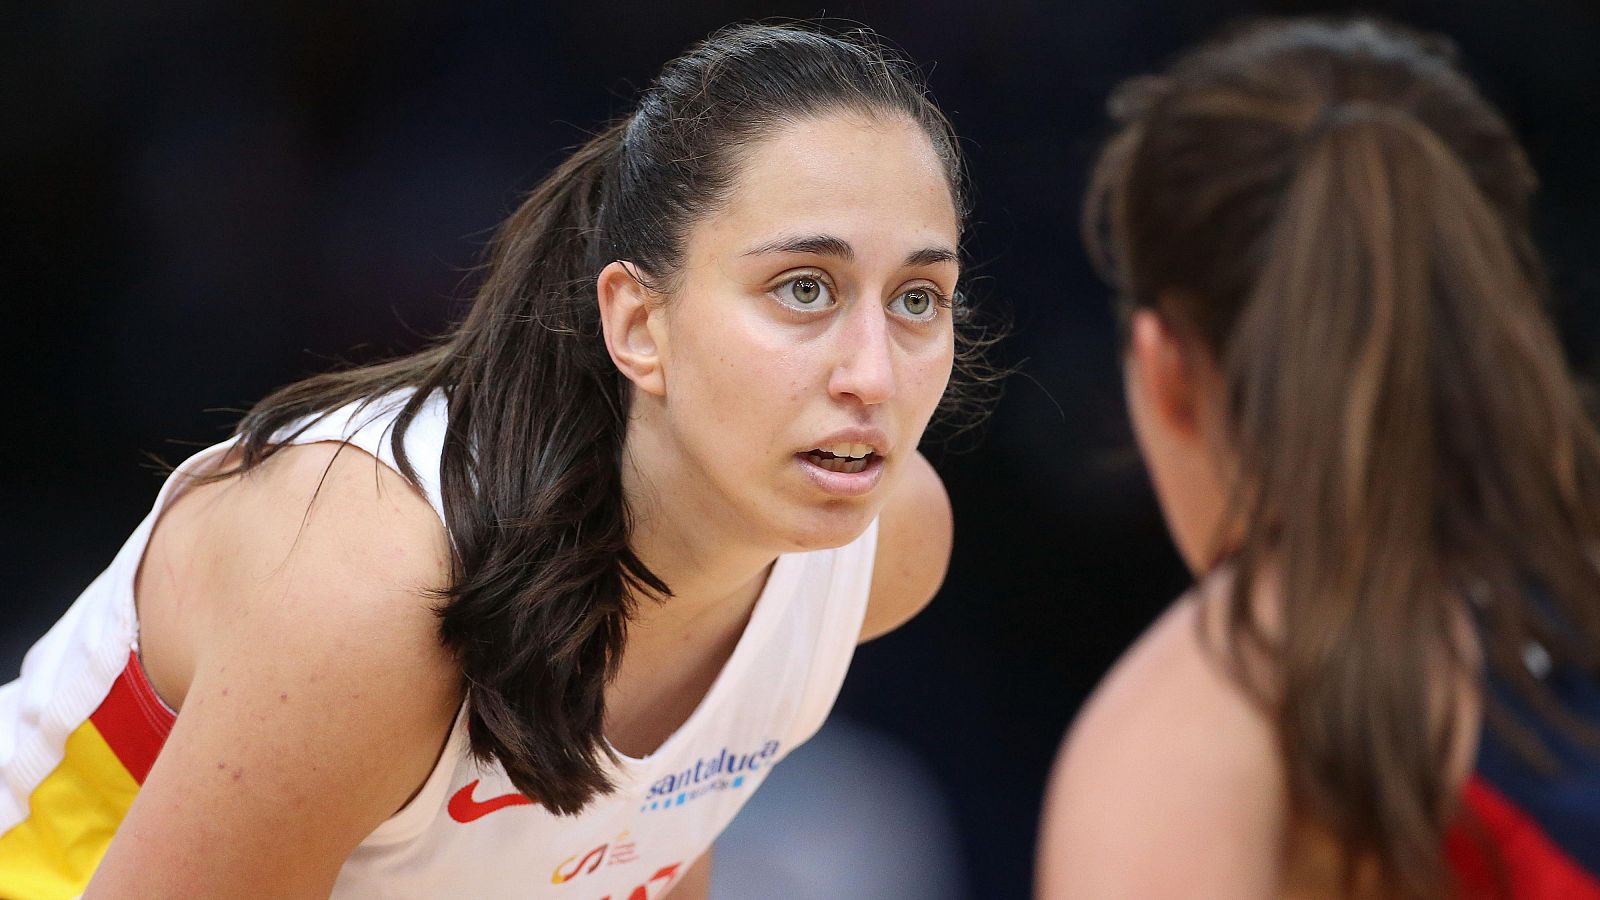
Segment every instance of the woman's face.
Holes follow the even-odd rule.
[[[729,202],[690,231],[684,264],[652,329],[660,354],[662,394],[636,397],[634,429],[650,428],[652,440],[631,443],[655,448],[651,481],[704,513],[708,527],[734,527],[739,535],[786,551],[837,546],[858,536],[880,509],[908,463],[951,375],[954,333],[948,304],[958,282],[958,219],[942,165],[924,132],[908,120],[847,112],[788,123],[746,150]]]

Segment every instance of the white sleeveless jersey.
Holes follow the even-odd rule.
[[[469,756],[464,715],[458,716],[439,761],[415,798],[363,840],[339,871],[334,898],[565,898],[569,900],[654,900],[664,895],[716,838],[780,759],[821,727],[843,681],[866,609],[876,544],[876,520],[859,539],[838,549],[779,556],[736,648],[697,709],[655,753],[644,759],[624,758],[610,770],[616,791],[598,798],[576,816],[558,817],[516,791],[499,765],[478,766]],[[153,509],[108,567],[27,655],[20,678],[0,690],[0,897],[23,900],[81,894],[160,749],[175,716],[148,685],[138,658],[133,581],[155,520],[182,480],[214,463],[235,443],[231,440],[191,457],[166,482]],[[389,432],[405,395],[391,395],[356,413],[354,406],[336,412],[294,439],[295,443],[346,441],[394,467]],[[436,393],[406,431],[405,448],[428,500],[443,520],[438,471],[446,423],[446,402]]]

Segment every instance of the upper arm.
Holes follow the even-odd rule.
[[[1280,875],[1280,847],[1288,820],[1286,786],[1270,722],[1208,656],[1197,634],[1193,601],[1177,604],[1128,652],[1097,689],[1075,723],[1059,756],[1046,799],[1038,865],[1040,898],[1246,898],[1275,896]]]
[[[192,671],[174,727],[96,874],[88,896],[326,896],[345,858],[366,834],[404,804],[432,769],[459,703],[458,675],[438,639],[429,590],[444,587],[449,564],[441,526],[428,505],[399,476],[359,450],[320,444],[286,449],[252,473],[205,487],[212,494],[189,525],[191,562],[171,598],[184,607]]]
[[[948,498],[938,474],[920,453],[914,453],[904,474],[881,514],[869,605],[859,639],[864,642],[895,629],[924,609],[941,584],[948,566],[952,541],[952,516]]]

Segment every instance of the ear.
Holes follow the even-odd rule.
[[[665,383],[660,342],[653,324],[659,327],[661,322],[652,323],[652,318],[660,319],[660,306],[653,293],[636,274],[633,264],[625,261],[613,261],[599,273],[596,285],[601,325],[608,352],[614,364],[639,389],[658,396],[664,393]]]
[[[1134,311],[1130,325],[1127,364],[1130,368],[1128,383],[1144,407],[1169,430],[1184,437],[1197,437],[1200,431],[1198,374],[1179,336],[1161,313],[1149,307]]]

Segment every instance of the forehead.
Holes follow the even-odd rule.
[[[908,118],[848,111],[782,122],[743,151],[728,200],[720,212],[705,220],[690,236],[689,256],[735,254],[761,239],[782,232],[802,234],[823,233],[841,237],[862,254],[885,253],[901,258],[908,248],[937,244],[955,247],[960,226],[945,168],[924,131]]]

